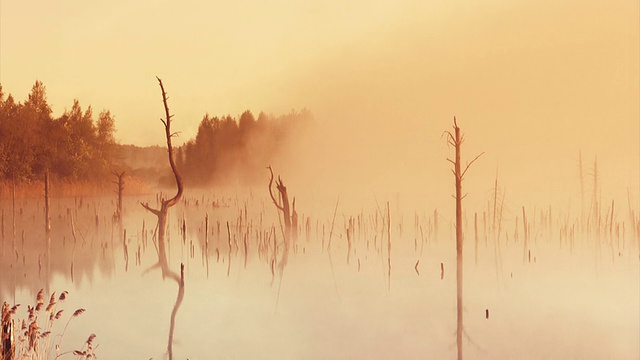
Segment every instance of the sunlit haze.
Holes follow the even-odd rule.
[[[74,354],[81,358],[228,359],[640,359],[640,4],[638,0],[533,1],[529,0],[270,0],[126,0],[0,0],[0,301],[2,305],[0,358],[50,358]]]
[[[467,137],[466,155],[486,152],[476,172],[489,187],[496,173],[506,182],[508,192],[548,193],[549,187],[566,189],[560,193],[576,196],[578,153],[590,167],[597,156],[604,189],[626,195],[626,189],[637,190],[640,158],[639,43],[638,1],[623,0],[570,2],[504,1],[475,2],[415,1],[286,1],[264,2],[234,1],[153,1],[65,2],[3,0],[0,6],[0,84],[18,99],[25,99],[36,78],[44,83],[55,115],[61,114],[76,98],[97,110],[109,109],[115,117],[118,141],[140,145],[162,144],[164,140],[159,120],[163,113],[155,75],[166,81],[179,144],[193,137],[204,114],[236,116],[246,110],[277,114],[304,108],[310,109],[320,129],[290,152],[299,156],[291,163],[308,174],[325,168],[333,182],[364,175],[376,188],[399,187],[398,179],[442,186],[448,179],[433,184],[433,175],[449,172],[445,158],[450,152],[441,136],[456,115]]]

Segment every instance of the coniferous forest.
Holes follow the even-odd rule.
[[[119,144],[116,139],[115,116],[108,110],[102,110],[96,118],[90,105],[83,109],[79,100],[73,100],[71,107],[65,109],[60,117],[54,117],[51,107],[47,100],[46,85],[36,80],[27,99],[23,101],[17,100],[0,86],[0,172],[0,179],[28,183],[43,178],[47,171],[53,179],[61,181],[102,181],[114,171],[124,171],[154,185],[170,183],[171,177],[163,167],[166,150],[156,146],[147,147]],[[236,118],[230,115],[217,117],[206,114],[200,122],[196,137],[187,141],[176,149],[176,163],[184,173],[187,184],[197,186],[215,183],[222,184],[232,180],[247,185],[263,179],[265,163],[272,161],[289,139],[290,135],[312,120],[312,115],[307,109],[280,115],[270,115],[260,112],[257,119],[249,109]]]
[[[311,113],[305,109],[299,112],[295,111],[279,116],[267,115],[261,112],[256,119],[250,111],[246,111],[237,119],[230,116],[220,117],[210,117],[207,113],[200,123],[196,137],[177,150],[177,164],[185,174],[185,179],[195,185],[202,185],[210,183],[227,183],[230,177],[243,181],[245,186],[264,179],[264,164],[272,163],[274,158],[288,141],[291,134],[296,132],[311,121]]]

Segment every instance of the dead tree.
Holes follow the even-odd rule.
[[[183,181],[175,162],[172,144],[172,137],[177,136],[177,133],[172,133],[171,130],[172,115],[170,113],[167,101],[167,96],[161,79],[157,78],[160,88],[161,88],[166,120],[160,119],[164,126],[168,152],[168,158],[170,166],[174,175],[177,187],[177,193],[171,199],[161,199],[161,205],[160,209],[151,208],[147,203],[140,203],[145,209],[157,216],[158,220],[158,225],[157,236],[159,255],[159,262],[151,268],[160,267],[162,270],[163,277],[169,276],[180,283],[180,277],[174,272],[170,272],[167,262],[165,238],[168,209],[178,203],[182,196],[183,192]]]
[[[287,189],[284,185],[282,180],[279,176],[276,182],[276,188],[279,193],[279,202],[275,197],[272,190],[272,187],[274,176],[271,166],[267,166],[270,172],[269,193],[272,200],[277,209],[281,212],[284,218],[284,229],[281,228],[283,232],[284,241],[284,245],[282,248],[282,254],[281,258],[278,262],[278,272],[280,279],[280,285],[281,287],[284,269],[288,261],[288,256],[291,240],[295,241],[297,234],[297,228],[298,216],[295,207],[295,197],[290,207]],[[272,284],[275,279],[275,272],[273,272]],[[279,299],[279,288],[278,290],[278,299],[276,302],[276,307]],[[275,255],[277,258],[277,253]]]
[[[176,181],[177,189],[176,195],[169,199],[161,199],[161,205],[160,209],[151,208],[147,203],[140,203],[145,209],[157,216],[158,220],[157,236],[158,246],[158,263],[146,270],[145,273],[155,268],[160,267],[163,278],[168,277],[177,282],[178,286],[178,293],[174,307],[170,319],[170,330],[167,350],[170,360],[173,359],[173,350],[172,346],[174,334],[176,314],[182,302],[184,295],[184,265],[181,263],[181,271],[180,275],[170,269],[168,263],[165,239],[168,209],[180,201],[183,193],[183,183],[182,178],[175,163],[171,139],[178,134],[171,132],[171,123],[172,119],[167,102],[167,96],[161,79],[156,77],[161,88],[166,120],[160,119],[164,125],[167,144],[169,163]]]
[[[448,144],[454,146],[455,150],[455,160],[447,159],[454,167],[453,172],[455,179],[455,187],[456,191],[455,195],[456,207],[456,242],[457,264],[456,272],[457,290],[457,329],[456,333],[457,353],[457,360],[463,360],[462,337],[464,331],[463,322],[463,241],[462,218],[462,200],[465,196],[462,195],[462,181],[468,169],[482,154],[477,156],[462,169],[461,162],[461,148],[464,138],[457,124],[455,116],[453,126],[454,132],[446,131]]]
[[[113,183],[117,185],[117,192],[116,192],[118,197],[116,213],[114,215],[115,220],[120,221],[122,217],[122,202],[124,186],[124,177],[125,173],[123,170],[122,172],[112,171],[112,174],[116,176],[118,179],[117,181],[113,181]]]
[[[274,204],[278,210],[282,212],[284,220],[284,235],[286,243],[291,237],[295,240],[297,233],[297,226],[298,216],[295,207],[295,198],[293,199],[292,206],[290,207],[287,189],[284,185],[280,175],[276,181],[276,188],[279,193],[279,202],[275,197],[272,191],[272,187],[274,176],[271,166],[267,166],[270,172],[269,193]]]

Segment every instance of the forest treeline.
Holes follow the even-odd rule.
[[[78,100],[74,100],[72,106],[59,117],[53,117],[51,108],[47,101],[46,88],[42,82],[36,81],[25,101],[17,102],[10,93],[6,98],[4,92],[0,84],[0,176],[4,179],[20,181],[30,181],[42,178],[47,171],[55,178],[69,180],[89,180],[98,179],[110,172],[115,158],[114,118],[108,110],[101,111],[96,119],[90,106],[83,110]]]
[[[251,111],[246,111],[237,118],[231,116],[219,117],[210,117],[207,113],[200,123],[196,137],[177,149],[176,154],[176,161],[178,168],[182,170],[186,184],[202,185],[211,184],[219,184],[248,185],[264,180],[265,176],[265,167],[274,161],[276,157],[283,155],[283,151],[291,138],[292,134],[297,134],[312,121],[312,115],[308,110],[304,109],[300,111],[293,110],[287,114],[276,116],[260,112],[256,120]]]
[[[116,128],[113,115],[107,110],[101,111],[95,118],[91,105],[83,110],[78,100],[59,117],[53,117],[51,107],[47,101],[46,86],[41,82],[36,80],[26,100],[19,102],[10,94],[5,94],[0,84],[0,180],[15,180],[19,182],[29,182],[43,178],[46,171],[55,179],[62,180],[101,181],[112,180],[111,171],[124,171],[128,174],[144,179],[153,185],[160,183],[170,184],[172,178],[166,170],[166,148],[156,146],[144,148],[133,145],[120,145],[115,139]],[[264,168],[281,154],[291,136],[308,124],[313,117],[307,109],[277,116],[260,113],[256,119],[251,111],[246,111],[238,117],[226,116],[218,117],[204,116],[199,125],[196,137],[176,148],[176,162],[183,175],[186,185],[230,184],[250,184],[264,179]]]

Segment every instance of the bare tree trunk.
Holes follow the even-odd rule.
[[[124,185],[124,177],[125,173],[124,171],[119,173],[113,170],[112,174],[114,174],[118,179],[119,180],[112,182],[117,185],[117,207],[115,216],[118,221],[121,221],[122,215],[122,204]]]
[[[282,278],[284,273],[284,269],[288,262],[288,256],[290,248],[291,240],[295,241],[297,237],[298,216],[295,207],[295,197],[293,200],[293,214],[291,214],[291,209],[289,203],[289,199],[287,189],[284,185],[280,176],[276,181],[276,188],[279,193],[279,202],[275,197],[272,190],[272,187],[274,176],[271,166],[267,166],[270,172],[269,193],[272,201],[278,210],[282,212],[284,219],[284,229],[282,229],[282,224],[280,225],[283,232],[284,242],[281,259],[278,263],[278,274],[280,279],[278,291],[278,296],[276,302],[276,309],[279,301],[280,287],[282,284]],[[274,237],[274,261],[277,257],[277,253],[275,243],[275,235]],[[272,284],[275,277],[275,273],[272,267]]]
[[[297,227],[297,214],[295,211],[295,200],[294,198],[293,207],[294,213],[292,217],[286,185],[285,187],[282,180],[280,176],[276,181],[276,188],[279,193],[279,201],[274,197],[272,190],[272,186],[274,177],[272,167],[268,166],[271,175],[269,185],[269,192],[272,200],[277,209],[281,211],[283,215],[284,219],[284,231],[285,243],[288,243],[291,237],[292,223],[295,222]]]
[[[158,248],[158,263],[151,267],[148,271],[156,267],[160,267],[163,278],[169,277],[178,283],[179,287],[175,305],[171,315],[169,339],[168,340],[168,349],[169,359],[173,360],[173,347],[172,347],[175,325],[175,318],[184,296],[184,265],[181,264],[181,275],[169,269],[165,239],[167,223],[167,216],[169,208],[178,203],[182,196],[183,192],[183,181],[175,163],[171,138],[177,134],[172,132],[170,127],[173,115],[170,114],[167,102],[167,96],[161,79],[157,78],[162,92],[163,102],[165,110],[165,120],[160,119],[164,123],[168,154],[168,160],[176,181],[177,189],[176,195],[168,200],[162,199],[160,209],[151,208],[147,203],[140,204],[146,209],[158,217],[158,230],[157,234]]]
[[[469,168],[482,154],[479,155],[475,158],[462,170],[461,163],[461,146],[464,140],[454,116],[454,133],[447,131],[448,137],[448,143],[455,147],[455,160],[446,159],[454,165],[455,186],[456,192],[455,196],[456,206],[456,244],[457,264],[456,271],[457,293],[457,328],[456,333],[457,355],[457,360],[463,360],[463,355],[462,338],[464,330],[463,323],[463,257],[462,202],[463,197],[462,192],[462,181],[466,172]]]
[[[456,243],[457,265],[456,271],[457,291],[457,331],[456,338],[457,344],[458,360],[462,360],[463,356],[462,340],[463,330],[463,243],[462,220],[462,189],[461,164],[461,143],[460,128],[456,125],[454,125],[456,143],[455,148],[455,186],[456,193],[455,197],[456,201]]]
[[[177,189],[176,195],[168,200],[162,199],[160,209],[153,209],[146,203],[140,204],[146,209],[157,216],[158,220],[158,233],[159,261],[156,265],[162,268],[163,277],[168,275],[172,278],[179,282],[181,277],[170,271],[168,267],[166,255],[165,239],[167,218],[168,209],[176,204],[181,199],[183,192],[183,181],[175,163],[171,138],[177,134],[171,132],[171,118],[174,116],[170,114],[167,102],[167,96],[162,83],[161,79],[157,78],[161,89],[165,111],[166,121],[161,119],[164,125],[168,151],[168,159],[176,181]]]

